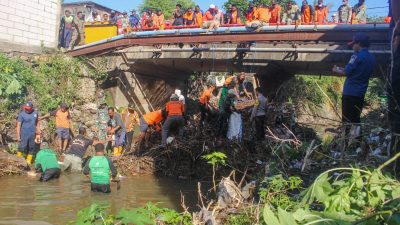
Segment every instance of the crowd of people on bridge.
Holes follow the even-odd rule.
[[[77,45],[83,44],[84,38],[84,24],[99,23],[115,24],[118,28],[118,34],[126,34],[132,31],[149,30],[162,30],[168,28],[183,28],[196,27],[205,29],[210,32],[222,26],[246,26],[251,30],[260,31],[262,26],[271,25],[277,25],[324,24],[332,23],[349,24],[358,24],[367,22],[367,7],[364,0],[360,0],[356,5],[350,6],[348,0],[344,0],[335,13],[329,18],[328,6],[324,5],[323,0],[318,0],[316,5],[309,4],[307,0],[303,0],[301,6],[298,6],[295,1],[289,1],[287,5],[283,6],[279,5],[276,0],[272,0],[271,5],[249,3],[249,7],[245,12],[241,12],[237,5],[233,4],[229,5],[225,11],[212,4],[206,10],[202,10],[198,5],[194,7],[182,8],[182,4],[177,4],[171,18],[167,19],[161,9],[146,9],[140,14],[133,9],[129,16],[127,11],[120,13],[113,11],[109,14],[99,15],[97,11],[93,11],[85,19],[82,12],[77,12],[76,17],[72,16],[70,11],[66,10],[61,22],[60,33],[60,47],[70,49]],[[390,16],[384,21],[390,23]]]

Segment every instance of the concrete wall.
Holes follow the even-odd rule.
[[[45,47],[52,48],[57,47],[58,41],[58,30],[60,18],[61,6],[61,0],[0,0],[0,49],[4,51],[38,52],[40,52],[42,42]]]

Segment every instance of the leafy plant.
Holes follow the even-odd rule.
[[[285,209],[289,208],[294,205],[292,199],[289,195],[289,192],[297,189],[301,188],[302,180],[298,177],[294,177],[292,176],[286,179],[281,175],[277,175],[272,177],[266,179],[266,180],[262,181],[261,186],[265,187],[260,188],[259,192],[261,204],[262,203],[272,204],[275,207],[280,207]]]
[[[213,152],[213,153],[206,155],[202,156],[202,159],[206,160],[208,164],[210,164],[212,165],[213,175],[213,188],[215,192],[216,190],[215,173],[216,166],[219,165],[226,165],[226,161],[225,161],[227,157],[224,153],[220,152]]]

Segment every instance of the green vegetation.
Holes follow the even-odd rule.
[[[213,185],[214,190],[216,190],[215,175],[216,166],[221,165],[226,165],[226,161],[225,161],[227,157],[224,153],[220,152],[214,152],[207,155],[202,156],[202,160],[203,159],[207,161],[207,163],[212,165],[213,175]]]
[[[76,220],[69,224],[84,225],[88,225],[99,224],[103,225],[122,224],[149,225],[147,224],[156,224],[177,225],[175,224],[187,225],[191,224],[191,215],[187,213],[183,214],[177,212],[173,210],[159,207],[153,203],[149,202],[146,206],[129,210],[121,209],[117,215],[107,214],[107,207],[97,204],[93,204],[88,208],[83,209],[78,212]]]
[[[144,0],[142,4],[139,7],[139,11],[143,12],[144,10],[148,9],[152,9],[153,11],[157,9],[161,9],[165,16],[165,19],[169,19],[172,15],[172,14],[175,9],[176,4],[178,4],[178,3],[182,5],[183,10],[187,9],[189,7],[194,7],[196,3],[192,0]]]
[[[21,104],[28,99],[34,101],[36,107],[40,108],[40,111],[45,112],[56,108],[62,102],[72,105],[79,103],[79,80],[84,74],[98,82],[105,78],[106,73],[86,66],[81,59],[69,58],[62,55],[53,55],[29,64],[19,59],[12,59],[0,53],[0,107],[1,117],[6,121],[11,121],[15,114],[20,108]]]

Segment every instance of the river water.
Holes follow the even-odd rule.
[[[117,213],[120,208],[130,208],[143,206],[150,201],[154,203],[160,202],[159,206],[180,210],[180,193],[185,194],[186,204],[190,206],[196,205],[196,183],[166,178],[159,178],[152,176],[143,176],[127,177],[121,180],[121,189],[117,191],[115,182],[111,184],[112,194],[91,193],[90,188],[90,184],[87,178],[80,174],[64,174],[57,180],[53,180],[46,183],[38,182],[36,178],[25,176],[16,176],[4,177],[0,179],[0,224],[14,225],[47,225],[51,224],[58,225],[63,225],[75,219],[76,213],[81,209],[89,206],[93,203],[97,203],[107,205],[111,213]]]

